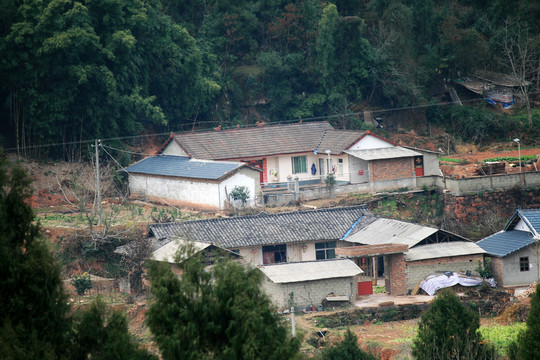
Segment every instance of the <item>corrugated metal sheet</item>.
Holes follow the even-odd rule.
[[[129,173],[138,173],[152,175],[192,178],[200,179],[217,180],[246,165],[240,162],[229,162],[191,159],[187,157],[166,155],[147,158],[125,169]]]
[[[447,242],[428,244],[412,248],[405,254],[405,261],[413,261],[437,258],[481,254],[485,253],[485,250],[473,242],[459,241],[455,241],[451,242]]]
[[[418,156],[422,155],[421,153],[408,149],[401,147],[398,146],[394,147],[381,148],[373,149],[353,150],[349,150],[343,151],[352,156],[366,161],[399,158]]]
[[[503,257],[507,256],[528,246],[535,243],[535,239],[533,238],[532,234],[526,231],[509,230],[507,231],[502,231],[485,238],[477,242],[476,244],[486,251],[487,254]]]
[[[346,241],[369,245],[374,245],[390,243],[399,244],[406,244],[411,248],[415,245],[431,235],[439,231],[438,229],[417,224],[409,223],[397,220],[380,218],[351,235],[345,239]]]
[[[371,215],[366,205],[357,206],[299,211],[272,214],[262,213],[258,215],[237,217],[157,224],[150,225],[149,229],[157,239],[170,239],[178,236],[192,241],[209,242],[228,249],[248,246],[292,243],[305,241],[332,240],[340,239],[356,222],[361,217]]]
[[[331,260],[310,262],[288,263],[260,266],[259,268],[269,279],[275,283],[288,283],[338,278],[355,276],[363,272],[354,262],[348,259],[340,259],[336,260]]]
[[[518,210],[518,212],[522,217],[526,218],[526,219],[533,228],[533,230],[537,233],[535,234],[540,234],[540,209],[522,209]]]
[[[187,245],[185,241],[172,241],[164,246],[153,252],[151,258],[155,260],[160,261],[171,263],[176,263],[175,258],[178,251],[181,247],[188,249],[188,251],[193,251],[193,254],[197,253],[213,245],[208,243],[194,242],[187,243]]]

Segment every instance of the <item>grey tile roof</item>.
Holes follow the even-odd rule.
[[[176,140],[191,157],[203,159],[238,159],[283,154],[313,152],[323,138],[325,131],[333,127],[327,122],[308,122],[283,125],[267,125],[258,127],[189,133],[175,134]]]
[[[323,155],[326,150],[330,150],[332,155],[338,155],[350,147],[358,141],[365,133],[360,131],[342,130],[331,129],[326,131],[324,135],[318,148],[318,153]]]
[[[397,146],[395,147],[391,147],[371,149],[355,150],[346,150],[345,153],[357,158],[368,161],[373,160],[390,159],[397,158],[410,157],[423,155],[420,153],[403,147]]]
[[[215,161],[191,159],[187,157],[166,155],[147,158],[127,168],[125,172],[132,173],[139,173],[143,174],[191,178],[202,179],[217,180],[246,165],[240,162],[235,162]]]
[[[276,264],[260,266],[258,267],[273,283],[289,283],[327,279],[336,278],[349,277],[357,275],[363,272],[354,262],[348,259],[336,259],[334,260],[328,260],[304,262]]]
[[[526,231],[512,230],[501,231],[476,242],[476,244],[486,251],[487,254],[503,257],[507,256],[528,246],[534,243],[535,241],[531,233]]]
[[[355,143],[366,132],[334,129],[328,122],[308,122],[302,123],[279,125],[267,125],[259,127],[190,133],[183,133],[175,134],[175,139],[191,157],[203,159],[240,159],[285,154],[294,154],[330,150],[332,154],[340,154],[346,149]]]
[[[365,205],[356,206],[269,214],[263,212],[258,215],[226,218],[222,218],[194,221],[154,224],[149,226],[150,233],[154,235],[162,246],[176,237],[187,238],[187,240],[210,243],[229,249],[252,246],[277,244],[323,240],[335,240],[341,238],[359,223],[360,218],[372,216]]]

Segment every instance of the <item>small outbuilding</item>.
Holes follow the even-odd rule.
[[[131,196],[138,197],[143,197],[147,200],[181,205],[190,207],[208,209],[224,209],[227,201],[231,201],[230,194],[235,187],[244,187],[249,195],[247,203],[253,203],[260,192],[260,169],[248,166],[242,162],[203,160],[193,159],[183,156],[162,155],[147,158],[127,168],[126,171],[129,175],[129,187]]]
[[[275,305],[281,309],[288,308],[292,293],[295,307],[306,307],[317,306],[323,303],[327,296],[331,294],[350,301],[356,298],[356,290],[357,276],[363,272],[354,262],[348,259],[333,259],[335,260],[312,261],[266,265],[258,267],[265,276],[262,286],[264,290],[270,297]]]
[[[491,258],[491,269],[498,284],[504,286],[516,286],[527,285],[540,280],[540,237],[539,233],[540,229],[540,209],[529,209],[527,210],[518,208],[507,223],[504,229],[477,242],[477,245],[486,251],[487,255]]]

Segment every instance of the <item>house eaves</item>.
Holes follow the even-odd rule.
[[[259,268],[273,283],[291,283],[339,278],[350,277],[363,273],[363,271],[352,261],[348,259],[335,259],[333,260],[328,260],[304,262],[276,264],[270,265],[259,266]]]

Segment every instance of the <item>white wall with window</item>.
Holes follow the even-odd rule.
[[[538,277],[538,266],[540,259],[540,245],[531,245],[526,248],[516,252],[503,258],[503,282],[504,286],[510,286],[527,285],[539,280]]]

